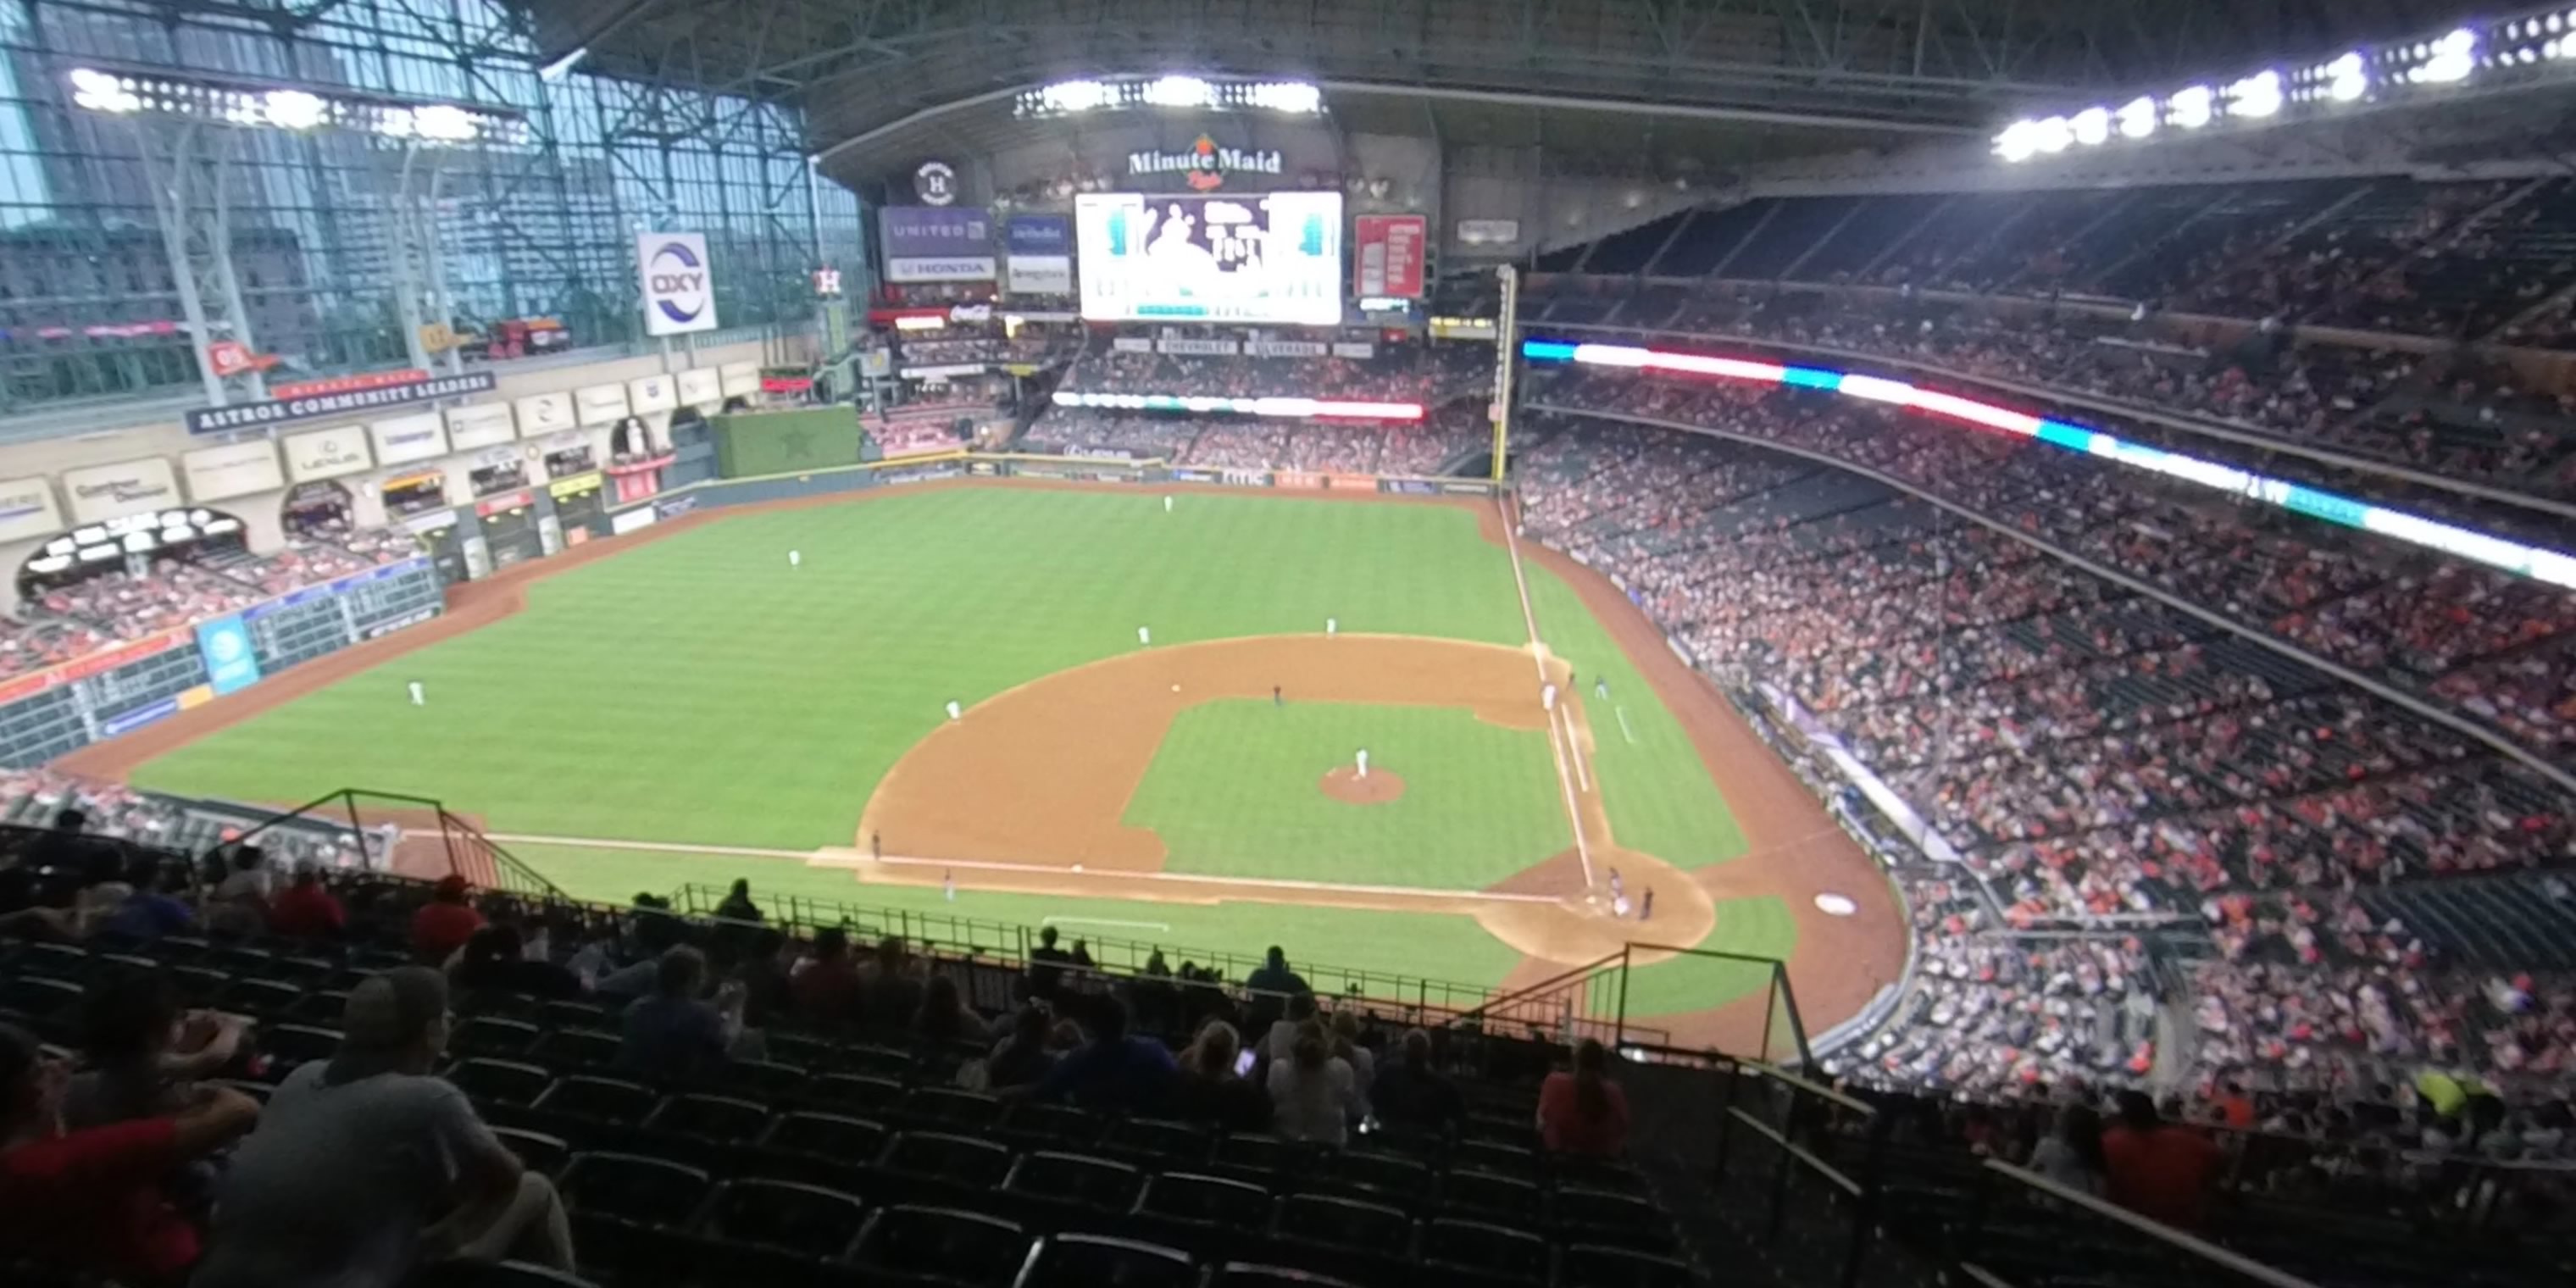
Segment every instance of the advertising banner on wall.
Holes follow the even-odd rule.
[[[1485,245],[1504,246],[1520,241],[1520,222],[1515,219],[1485,219],[1459,219],[1456,228],[1458,242],[1472,246]]]
[[[214,694],[223,695],[248,687],[260,679],[260,670],[249,635],[239,614],[230,614],[196,626],[197,640]]]
[[[372,468],[373,462],[367,446],[365,428],[356,424],[287,437],[282,440],[289,480],[297,483],[324,480],[362,472]]]
[[[1419,298],[1423,295],[1427,233],[1427,217],[1416,215],[1362,215],[1354,220],[1354,294],[1364,297]]]
[[[510,441],[518,435],[510,404],[494,402],[449,409],[445,414],[448,437],[452,450],[463,451]]]
[[[696,233],[638,233],[636,240],[643,305],[649,335],[662,336],[714,330],[718,325],[711,271],[704,234]]]
[[[72,519],[77,523],[95,523],[130,514],[141,513],[178,505],[181,497],[168,459],[155,457],[63,472],[61,479]]]
[[[880,229],[887,281],[898,283],[994,280],[996,273],[990,212],[980,207],[924,207],[887,207],[880,210]]]
[[[723,397],[753,397],[761,392],[761,375],[758,363],[745,361],[725,364],[718,368]]]
[[[676,373],[677,398],[680,404],[711,412],[720,408],[724,397],[720,372],[715,368],[694,368]]]
[[[522,397],[516,401],[515,406],[519,435],[523,438],[532,438],[573,427],[577,422],[573,395],[566,391]]]
[[[433,458],[445,454],[447,449],[442,418],[433,412],[370,423],[369,427],[379,464],[390,465]]]
[[[628,388],[620,383],[577,388],[574,395],[577,421],[584,425],[612,423],[629,415]]]
[[[284,480],[275,445],[265,440],[253,440],[184,453],[180,459],[189,500],[204,503],[283,488]]]
[[[656,375],[632,380],[628,386],[630,414],[642,415],[673,410],[677,405],[676,386],[670,375]]]
[[[41,476],[0,481],[0,541],[11,541],[51,535],[64,528],[49,482]]]
[[[375,384],[357,376],[343,381],[311,382],[318,385],[350,384],[349,388],[329,388],[256,402],[190,410],[184,416],[190,434],[224,433],[342,415],[354,414],[466,394],[487,392],[495,388],[496,376],[488,371],[433,377],[414,371],[386,374],[404,377],[395,383]]]
[[[1006,224],[1006,244],[1008,252],[1006,290],[1013,294],[1067,295],[1073,293],[1073,228],[1071,219],[1061,214],[1013,215]]]

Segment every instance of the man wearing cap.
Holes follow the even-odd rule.
[[[574,1264],[567,1218],[551,1183],[526,1169],[481,1120],[458,1088],[429,1074],[443,1052],[449,1029],[446,982],[434,969],[404,966],[369,978],[352,991],[344,1010],[342,1044],[333,1058],[300,1066],[273,1094],[260,1126],[237,1151],[218,1194],[212,1246],[193,1284],[198,1288],[395,1288],[422,1262],[451,1258],[524,1260],[566,1271]]]
[[[261,1113],[256,1101],[228,1088],[204,1088],[180,1111],[70,1132],[63,1128],[63,1105],[70,1072],[65,1062],[45,1056],[33,1036],[0,1024],[0,1262],[26,1255],[40,1264],[141,1283],[175,1282],[199,1257],[196,1231],[171,1208],[160,1181],[177,1167],[211,1156],[250,1129]]]
[[[468,902],[468,884],[462,876],[451,873],[433,885],[431,900],[415,913],[411,928],[411,937],[416,960],[428,965],[440,966],[463,946],[483,924],[483,917]]]

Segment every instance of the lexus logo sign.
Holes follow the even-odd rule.
[[[718,327],[711,274],[704,235],[693,233],[644,233],[637,235],[637,252],[648,334],[659,336],[709,331]]]
[[[914,177],[916,193],[922,204],[933,206],[947,206],[954,202],[958,194],[957,176],[952,167],[942,161],[933,160],[925,162],[918,168]]]

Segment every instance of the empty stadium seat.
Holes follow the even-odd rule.
[[[1423,1226],[1421,1255],[1427,1266],[1454,1273],[1461,1284],[1488,1282],[1537,1284],[1547,1282],[1550,1272],[1550,1247],[1546,1240],[1529,1232],[1478,1222],[1443,1219],[1432,1221]]]
[[[909,1092],[894,1111],[907,1120],[943,1129],[970,1132],[980,1131],[993,1125],[1001,1116],[1001,1103],[989,1095],[947,1088],[922,1088]]]
[[[590,1280],[522,1262],[484,1262],[460,1260],[427,1262],[404,1282],[404,1288],[598,1288]]]
[[[1177,1249],[1107,1236],[1068,1234],[1045,1239],[1017,1277],[1014,1288],[1196,1288],[1200,1277],[1189,1256]]]
[[[607,1068],[615,1064],[622,1044],[617,1036],[603,1032],[580,1029],[558,1029],[544,1034],[526,1053],[551,1065],[597,1069]]]
[[[666,1160],[611,1152],[592,1152],[575,1155],[565,1169],[559,1186],[567,1204],[577,1213],[641,1225],[676,1229],[685,1223],[705,1199],[711,1186],[707,1172]]]
[[[558,1175],[570,1159],[572,1152],[568,1143],[560,1137],[520,1128],[496,1127],[493,1134],[530,1170],[549,1176]]]
[[[530,1022],[487,1015],[474,1015],[459,1021],[451,1032],[450,1048],[465,1054],[510,1058],[526,1055],[535,1049],[542,1035],[538,1026]]]
[[[1130,1165],[1101,1159],[1048,1151],[1034,1151],[1018,1158],[1003,1185],[1004,1192],[1018,1199],[1033,1200],[1042,1205],[1101,1214],[1126,1212],[1136,1201],[1141,1182],[1138,1170]]]
[[[1011,1283],[1028,1259],[1031,1241],[1016,1223],[972,1212],[922,1206],[899,1205],[882,1208],[870,1216],[851,1259],[872,1278],[889,1284],[953,1286],[960,1288],[1003,1288]]]
[[[975,1191],[990,1189],[1004,1179],[1013,1161],[1010,1151],[999,1144],[967,1136],[935,1132],[903,1132],[896,1135],[877,1164],[885,1171]]]
[[[718,1188],[699,1217],[696,1233],[712,1238],[744,1242],[820,1258],[838,1258],[851,1251],[865,1223],[865,1204],[856,1196],[816,1186],[780,1181],[754,1179],[731,1181]]]
[[[767,1125],[770,1115],[766,1104],[733,1097],[698,1094],[680,1094],[669,1097],[646,1118],[644,1125],[656,1131],[680,1134],[728,1144],[747,1142],[759,1137]]]
[[[828,1074],[812,1078],[797,1092],[797,1098],[807,1104],[836,1113],[871,1115],[890,1111],[905,1096],[901,1082],[883,1078],[845,1074]]]
[[[446,1079],[475,1101],[517,1106],[532,1105],[553,1084],[553,1071],[536,1064],[495,1059],[473,1058],[459,1061],[446,1072]]]
[[[655,1107],[658,1099],[651,1090],[639,1084],[621,1080],[582,1075],[562,1077],[536,1101],[535,1107],[550,1113],[621,1125],[640,1125]]]
[[[1439,1205],[1442,1211],[1470,1219],[1484,1220],[1526,1229],[1541,1218],[1543,1192],[1534,1182],[1471,1169],[1452,1169],[1441,1179]]]
[[[1694,1280],[1688,1266],[1678,1260],[1625,1249],[1581,1244],[1564,1246],[1560,1258],[1557,1282],[1567,1288],[1693,1288]]]
[[[1310,1271],[1260,1264],[1237,1262],[1223,1264],[1212,1269],[1206,1281],[1207,1288],[1354,1288],[1348,1282]]]

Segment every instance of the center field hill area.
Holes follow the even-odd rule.
[[[1144,626],[1156,651],[1261,636],[1416,636],[1503,648],[1526,686],[1527,719],[1499,724],[1462,705],[1301,701],[1296,691],[1172,699],[1173,711],[1080,711],[1104,753],[1148,728],[1150,759],[1107,804],[1173,874],[1482,892],[1572,851],[1567,799],[1544,720],[1512,561],[1484,505],[1182,492],[1168,514],[1160,493],[996,486],[929,487],[841,503],[728,512],[527,583],[525,609],[240,719],[132,769],[139,787],[285,804],[349,786],[435,797],[507,840],[509,850],[577,897],[612,901],[745,876],[755,891],[1061,928],[1065,932],[1252,953],[1277,942],[1304,960],[1493,986],[1525,958],[1465,913],[1255,903],[1202,883],[1153,899],[1001,892],[960,867],[953,899],[920,874],[898,884],[868,871],[860,819],[898,762],[950,729],[946,703],[976,722],[980,705],[1072,669],[1134,655]],[[1585,767],[1619,849],[1692,872],[1742,856],[1745,836],[1686,731],[1568,585],[1533,563],[1525,571],[1537,629],[1582,694],[1592,739]],[[1632,1014],[1700,1010],[1759,984],[1751,969],[1682,958],[1636,972]],[[1796,932],[1781,899],[1719,898],[1714,928],[1690,945],[1785,958]],[[1362,749],[1405,784],[1397,800],[1358,804],[1326,795],[1319,781]],[[1029,807],[1016,793],[972,786],[971,813],[1002,819]],[[1089,771],[1079,738],[1047,774]],[[922,855],[895,826],[883,838],[888,856]]]

